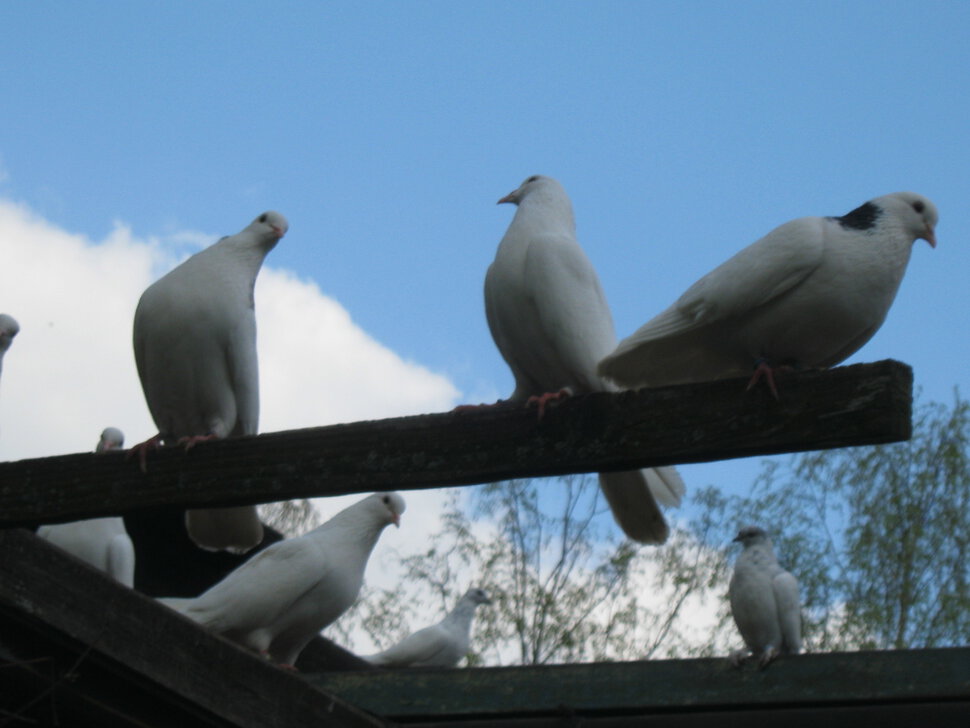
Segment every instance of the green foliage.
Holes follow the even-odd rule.
[[[970,406],[957,395],[951,408],[936,402],[919,407],[914,414],[913,439],[898,444],[807,453],[791,459],[787,466],[769,464],[747,498],[727,499],[721,506],[731,524],[757,523],[771,531],[781,562],[801,581],[806,645],[811,650],[880,649],[964,645],[970,642],[970,465],[967,448],[970,431]]]

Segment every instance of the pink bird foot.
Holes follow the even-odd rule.
[[[757,365],[753,374],[746,388],[746,392],[752,390],[762,378],[765,380],[775,400],[779,400],[778,390],[775,381],[775,377],[776,373],[788,372],[793,371],[793,367],[789,365],[771,366],[766,359],[762,358],[757,360]]]
[[[543,418],[547,404],[553,403],[571,396],[573,392],[568,388],[563,388],[556,392],[547,392],[540,395],[534,395],[528,398],[526,405],[527,407],[535,404],[538,408],[538,419],[541,420]]]
[[[127,453],[126,457],[130,458],[137,455],[139,463],[139,467],[142,473],[147,473],[147,455],[149,451],[157,450],[161,447],[162,435],[159,433],[145,441],[130,448]]]
[[[186,452],[193,448],[197,443],[220,439],[216,434],[209,434],[205,435],[186,436],[178,439],[177,444],[184,444]]]

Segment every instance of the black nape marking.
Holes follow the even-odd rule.
[[[842,216],[831,218],[836,221],[844,228],[858,230],[868,230],[874,228],[878,220],[882,213],[882,209],[871,202],[867,202],[857,208]]]

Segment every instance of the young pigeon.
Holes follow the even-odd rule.
[[[798,583],[794,576],[779,566],[771,542],[763,529],[752,525],[741,529],[734,541],[742,543],[743,549],[736,562],[734,572],[729,585],[729,596],[733,618],[747,647],[758,660],[762,669],[779,655],[796,654],[801,650],[801,621]],[[736,666],[740,664],[744,651],[732,653],[731,660]]]
[[[104,517],[68,523],[41,526],[36,534],[110,575],[118,582],[130,588],[134,585],[135,551],[122,517]],[[94,452],[100,453],[120,449],[124,442],[124,435],[118,428],[110,427],[103,430]]]
[[[187,447],[201,440],[257,433],[259,404],[254,297],[255,281],[265,256],[287,232],[288,222],[278,212],[265,212],[239,233],[224,238],[180,264],[144,291],[135,312],[133,340],[137,367],[145,397],[160,434],[137,448],[143,458],[146,449],[162,441],[184,441]],[[262,541],[262,528],[254,505],[212,510],[189,510],[185,519],[190,537],[204,549],[244,552]]]
[[[478,587],[467,591],[452,610],[437,624],[418,630],[390,648],[374,655],[364,656],[363,659],[373,664],[386,667],[454,667],[468,653],[471,627],[475,611],[479,605],[491,603],[486,592]]]
[[[540,418],[547,402],[569,395],[615,389],[596,374],[596,363],[617,345],[612,319],[597,273],[576,240],[572,205],[563,187],[553,178],[535,175],[498,202],[518,205],[516,212],[485,278],[485,301],[487,320],[495,343],[514,374],[515,389],[509,401],[522,404],[538,402]],[[686,487],[672,466],[651,470],[599,474],[600,486],[619,525],[630,538],[647,543],[664,543],[669,529],[657,504],[678,505]]]
[[[392,522],[397,527],[405,507],[404,499],[395,492],[373,494],[341,511],[324,524],[299,537],[276,542],[230,573],[221,581],[194,599],[166,599],[160,600],[206,627],[255,650],[286,666],[292,666],[307,643],[348,609],[358,596],[368,559],[383,529]]]
[[[0,372],[2,372],[2,361],[5,354],[19,330],[19,325],[15,319],[7,314],[0,314]]]
[[[931,200],[912,192],[898,192],[871,200],[842,217],[805,217],[783,224],[700,279],[673,304],[623,341],[597,367],[600,374],[625,386],[656,386],[742,376],[756,368],[752,384],[763,374],[774,392],[773,370],[786,367],[830,367],[846,359],[864,345],[881,326],[896,295],[916,239],[923,238],[934,248],[938,212]]]

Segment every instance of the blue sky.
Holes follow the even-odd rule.
[[[151,246],[174,249],[186,230],[213,238],[238,231],[265,208],[286,214],[291,229],[266,264],[293,273],[345,308],[356,326],[397,355],[451,381],[461,402],[489,401],[510,394],[513,382],[486,329],[482,298],[483,276],[514,209],[494,203],[534,172],[557,177],[572,197],[580,240],[599,272],[623,337],[669,304],[698,277],[781,222],[803,215],[838,215],[875,196],[907,188],[931,197],[941,211],[936,251],[918,241],[901,291],[883,329],[852,361],[898,358],[913,365],[917,383],[929,398],[948,400],[955,385],[967,392],[967,275],[970,252],[960,231],[970,228],[967,131],[970,61],[970,4],[955,2],[597,2],[382,3],[126,2],[8,3],[2,7],[0,165],[0,198],[23,206],[53,227],[101,245],[120,225]],[[684,468],[689,489],[712,483],[731,488],[746,486],[757,467],[753,462]],[[16,426],[8,399],[15,359],[30,341],[21,335],[4,364],[4,438]],[[0,308],[22,319],[26,300],[0,290]],[[128,325],[98,334],[128,341]],[[319,424],[337,416],[321,408]]]

